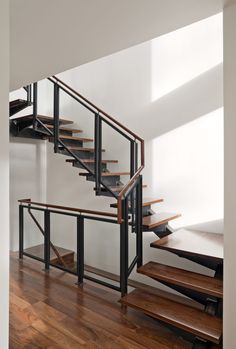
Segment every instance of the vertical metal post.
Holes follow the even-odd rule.
[[[32,96],[32,92],[31,85],[27,85],[27,101],[29,105],[31,102]]]
[[[134,167],[135,173],[137,171],[138,167],[138,144],[135,140],[135,152],[134,150],[135,154],[135,158]]]
[[[77,269],[78,283],[80,286],[83,282],[84,274],[84,217],[82,216],[78,216],[77,219]]]
[[[130,143],[130,178],[132,178],[135,172],[135,141],[131,140]]]
[[[34,83],[33,84],[33,127],[35,130],[36,126],[36,121],[38,110],[38,83],[36,82]]]
[[[133,140],[131,140],[130,143],[130,178],[132,178],[136,171],[137,170],[135,165],[136,159],[136,142]],[[135,211],[135,197],[133,189],[130,195],[130,210],[132,218],[132,230],[134,233],[135,229],[135,219],[134,215]]]
[[[142,221],[142,176],[140,176],[139,179],[139,183],[137,184],[136,200],[136,251],[138,258],[137,263],[137,267],[138,267],[142,266],[143,262],[143,240]]]
[[[58,151],[59,130],[59,94],[60,90],[59,89],[59,85],[56,83],[54,83],[54,152],[57,153]]]
[[[24,217],[23,206],[21,205],[19,205],[19,258],[22,259],[23,259],[24,242]]]
[[[128,252],[129,248],[128,227],[128,203],[127,198],[122,200],[122,210],[123,214],[122,215],[123,221],[120,226],[120,280],[121,296],[123,296],[127,294],[128,288],[128,270],[129,256]]]
[[[50,212],[47,208],[44,212],[44,249],[44,254],[45,270],[49,270],[50,266]]]
[[[101,182],[102,162],[102,121],[101,117],[98,112],[98,114],[95,114],[95,169],[94,167],[95,173],[95,181],[96,195],[99,195],[101,191]]]

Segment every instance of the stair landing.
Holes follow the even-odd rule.
[[[151,243],[151,247],[162,249],[172,252],[177,254],[183,252],[186,254],[193,255],[201,257],[207,257],[212,259],[219,260],[223,261],[223,234],[210,233],[185,229],[181,229],[161,239]]]

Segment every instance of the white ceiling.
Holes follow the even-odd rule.
[[[222,10],[222,0],[109,0],[16,0],[11,0],[10,46],[11,54],[11,91],[26,84],[80,65],[148,40],[212,15]]]

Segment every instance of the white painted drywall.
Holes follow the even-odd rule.
[[[222,17],[218,16],[218,25],[221,35],[217,31],[211,30],[211,19],[209,19],[209,28],[200,32],[199,37],[194,32],[194,40],[179,43],[183,56],[200,45],[200,40],[205,40],[204,45],[208,44],[209,51],[202,49],[199,55],[199,61],[209,58],[208,53],[211,49],[218,53],[217,59],[205,72],[175,89],[161,98],[153,100],[152,88],[153,84],[152,59],[153,42],[143,44],[61,74],[62,78],[98,105],[144,137],[146,141],[146,167],[144,173],[144,182],[149,186],[144,192],[146,196],[163,197],[166,201],[161,205],[156,205],[155,209],[181,212],[183,217],[176,222],[176,227],[191,225],[198,229],[222,233],[223,203],[223,148],[222,73]],[[108,210],[112,199],[95,197],[93,191],[94,184],[77,175],[81,171],[66,164],[63,156],[53,154],[51,145],[48,150],[47,185],[47,201],[73,206]],[[113,272],[118,272],[119,252],[118,245],[119,235],[117,229],[108,226],[89,223],[86,229],[86,248],[85,259],[87,264]],[[166,253],[150,249],[149,244],[156,238],[152,233],[144,233],[144,251],[145,261],[156,260],[202,272],[210,272],[205,269]],[[75,224],[54,218],[52,230],[53,238],[57,245],[66,244],[68,248],[75,249]],[[62,115],[74,119],[80,127],[85,130],[85,135],[91,137],[91,116],[76,107],[76,102],[62,101]],[[119,170],[127,170],[127,148],[105,130],[105,158],[117,158],[122,161]],[[196,69],[196,61],[189,60],[188,69]],[[134,237],[132,235],[130,244],[131,256],[134,251]],[[147,278],[138,277],[135,273],[131,277],[148,282]],[[179,52],[171,52],[173,61]]]
[[[30,198],[44,203],[46,199],[46,164],[47,158],[46,149],[46,141],[11,137],[10,140],[10,247],[12,251],[18,250],[19,244],[19,227],[18,200],[21,199]],[[26,213],[25,214],[25,230],[24,247],[27,247],[41,243],[43,238],[41,233]],[[14,100],[20,98],[26,98],[26,93],[23,89],[10,93],[10,100]],[[42,81],[39,85],[40,89],[39,99],[42,101],[46,100],[44,96],[47,91],[47,83]],[[32,107],[24,110],[17,114],[17,117],[32,113]],[[39,103],[39,113],[44,113],[46,112],[44,103]],[[36,215],[40,221],[43,225],[43,219],[42,214],[36,212]]]
[[[26,84],[80,65],[140,43],[217,13],[222,9],[221,0],[128,0],[53,0],[49,1],[45,0],[38,1],[34,0],[11,0],[11,47],[11,90],[14,90]]]
[[[235,301],[236,285],[236,274],[234,270],[236,262],[235,245],[236,247],[235,224],[236,192],[235,180],[236,178],[236,163],[235,159],[236,139],[235,135],[236,133],[236,101],[235,97],[236,85],[236,67],[235,63],[236,57],[236,43],[234,39],[236,31],[236,4],[226,7],[224,10],[224,96],[225,118],[225,177],[225,231],[224,242],[225,246],[224,269],[224,349],[232,349],[235,345],[235,323],[236,305]]]
[[[0,45],[1,49],[0,60],[0,117],[1,121],[0,136],[0,171],[1,175],[0,188],[0,201],[1,223],[0,263],[0,347],[3,349],[8,349],[9,301],[9,132],[8,109],[9,79],[9,0],[3,0],[0,4]]]

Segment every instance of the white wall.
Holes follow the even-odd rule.
[[[153,101],[153,42],[148,42],[61,74],[60,77],[66,81],[98,105],[144,137],[146,141],[146,167],[144,173],[144,182],[149,185],[143,194],[147,196],[162,197],[166,200],[163,205],[157,205],[155,209],[178,211],[184,216],[176,222],[176,226],[190,225],[202,230],[208,230],[222,233],[223,203],[223,144],[222,79],[222,17],[218,16],[217,23],[218,31],[212,30],[216,20],[209,19],[208,26],[204,20],[205,31],[200,31],[198,37],[194,31],[194,40],[191,40],[192,28],[189,27],[190,38],[187,42],[178,38],[183,55],[199,46],[202,40],[209,48],[209,52],[203,49],[199,55],[199,63],[210,58],[208,54],[212,50],[218,53],[217,59],[206,68],[208,69],[190,81],[185,82],[166,95]],[[48,147],[47,201],[73,206],[108,210],[112,199],[95,197],[92,189],[95,185],[78,176],[79,169],[69,167],[62,156],[52,154],[52,146]],[[86,231],[86,263],[113,272],[118,272],[118,231],[107,226],[90,225]],[[145,233],[144,244],[145,261],[158,260],[169,264],[183,266],[190,269],[209,273],[206,269],[163,252],[150,249],[149,245],[156,237],[151,233]],[[73,118],[89,137],[93,136],[91,121],[87,122],[91,116],[81,110],[76,112],[76,105],[65,100],[62,104],[62,115]],[[122,161],[119,170],[127,170],[127,148],[111,136],[105,131],[105,147],[107,151],[106,158],[117,158]],[[54,220],[53,237],[58,245],[66,243],[69,248],[75,248],[75,225],[69,223],[65,228],[61,221]],[[196,61],[189,60],[188,70],[199,68]],[[134,248],[133,235],[130,249],[133,253]],[[173,62],[178,52],[171,52]],[[133,278],[147,280],[133,274]]]
[[[46,147],[46,141],[19,138],[11,137],[10,140],[10,247],[13,252],[19,249],[19,226],[18,201],[19,199],[30,198],[44,203],[46,199],[46,164],[47,160]],[[42,235],[27,214],[25,214],[25,233],[24,246],[28,247],[42,242]],[[26,98],[24,89],[10,93],[10,100],[21,98]],[[39,84],[40,88],[40,92],[39,96],[41,101],[46,101],[45,94],[47,91],[47,84],[44,82]],[[32,113],[31,108],[27,108],[16,115],[18,116],[25,115]],[[40,102],[39,109],[39,113],[45,113],[45,104]],[[40,221],[41,224],[43,224],[42,214],[36,214],[36,215]]]
[[[225,247],[224,270],[224,349],[232,349],[235,345],[235,324],[236,304],[235,300],[236,286],[236,274],[234,270],[236,262],[235,245],[236,247],[235,224],[236,190],[235,182],[236,174],[235,155],[236,143],[236,139],[235,135],[236,131],[236,120],[235,116],[236,112],[236,101],[235,97],[236,85],[236,67],[235,63],[236,57],[236,43],[234,39],[236,28],[236,6],[235,1],[231,1],[232,6],[229,6],[224,9],[224,95],[225,117],[225,235],[224,239]]]
[[[23,0],[11,0],[11,38],[10,42],[11,56],[11,90],[18,88],[29,82],[35,81],[97,59],[153,38],[219,12],[222,8],[221,0],[181,0],[177,1],[169,0],[148,0],[148,6],[146,0],[96,0],[69,0],[33,1]]]
[[[1,48],[0,61],[0,116],[1,120],[0,137],[0,171],[1,175],[0,190],[0,201],[1,223],[0,263],[0,347],[3,349],[8,349],[8,318],[9,306],[8,308],[9,300],[9,155],[8,151],[9,137],[8,105],[9,83],[9,0],[3,0],[0,4],[0,44]]]

